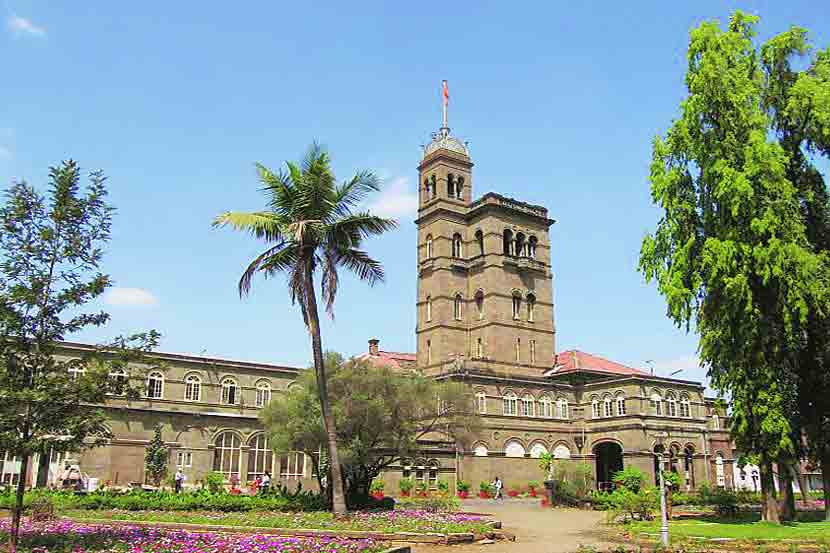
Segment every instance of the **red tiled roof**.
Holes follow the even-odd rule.
[[[376,356],[369,353],[364,353],[357,358],[363,361],[368,361],[377,366],[390,366],[393,368],[402,368],[402,365],[408,365],[416,362],[416,354],[411,353],[389,352],[380,350]]]
[[[574,373],[583,371],[588,372],[601,373],[619,375],[648,375],[649,373],[643,370],[626,366],[616,362],[594,355],[577,350],[566,350],[555,355],[553,369],[547,372],[546,376],[560,375]]]

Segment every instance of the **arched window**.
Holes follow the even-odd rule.
[[[673,392],[669,392],[666,396],[667,410],[667,416],[672,417],[677,417],[677,404],[676,397]]]
[[[185,378],[185,392],[184,399],[187,401],[195,401],[197,402],[201,400],[201,379],[198,375],[192,374]]]
[[[535,236],[531,236],[528,241],[528,248],[527,253],[530,258],[535,259],[536,255],[537,238]]]
[[[476,307],[478,318],[481,321],[484,317],[484,294],[483,290],[479,290],[476,292],[475,299]]]
[[[721,487],[725,487],[724,457],[722,453],[718,452],[715,459],[716,469],[717,486]]]
[[[513,234],[511,230],[505,229],[503,235],[503,255],[510,256],[514,255],[514,251],[515,245],[513,239]]]
[[[456,196],[455,183],[454,176],[451,172],[447,176],[447,193],[449,198],[455,198]]]
[[[478,444],[474,447],[473,451],[475,456],[483,457],[487,456],[489,452],[487,446],[484,444]]]
[[[457,176],[455,182],[456,199],[463,199],[463,192],[464,184],[465,180],[463,176]]]
[[[427,360],[428,364],[432,364],[432,357],[431,340],[427,340]]]
[[[222,392],[221,403],[228,405],[235,405],[238,401],[238,386],[236,380],[229,378],[225,378],[221,384]]]
[[[520,318],[521,304],[521,296],[518,292],[514,292],[512,296],[512,315],[514,320],[518,320]]]
[[[434,174],[430,176],[430,182],[429,186],[430,190],[430,197],[434,199],[437,195],[437,180],[435,175]]]
[[[547,396],[542,396],[539,401],[539,415],[544,418],[552,418],[553,414],[552,412],[553,406],[551,399]]]
[[[235,476],[238,478],[240,473],[241,449],[241,441],[237,435],[232,432],[226,431],[219,434],[214,441],[214,454],[213,471],[222,473],[228,480]]]
[[[683,465],[685,477],[686,491],[693,489],[695,485],[695,479],[693,458],[695,452],[694,448],[691,444],[687,444],[684,448],[683,455]]]
[[[268,440],[266,434],[256,434],[249,442],[247,477],[249,480],[253,480],[258,476],[263,476],[266,471],[273,474],[273,453],[268,444]]]
[[[604,417],[613,417],[613,403],[612,399],[610,395],[606,395],[603,400],[604,406]]]
[[[691,418],[691,408],[690,399],[687,394],[681,394],[680,399],[680,416],[686,418]]]
[[[522,257],[525,255],[525,249],[526,245],[525,240],[525,235],[522,233],[517,233],[516,237],[515,246],[515,255]]]
[[[306,457],[303,452],[294,451],[281,456],[280,461],[280,477],[284,480],[299,480],[305,477],[305,464]]]
[[[530,458],[540,458],[543,454],[547,454],[548,450],[544,444],[536,442],[531,445],[530,450]]]
[[[454,301],[454,317],[457,321],[462,319],[462,298],[461,294],[456,294]]]
[[[662,398],[660,394],[656,390],[652,392],[650,397],[649,404],[651,412],[655,415],[660,416],[662,415]]]
[[[462,245],[462,239],[461,234],[455,233],[452,238],[452,258],[463,258]]]
[[[110,393],[121,395],[125,393],[129,379],[126,370],[122,368],[115,368],[109,374],[109,380]]]
[[[532,364],[536,363],[536,341],[534,340],[529,340],[529,347],[530,363]]]
[[[601,409],[599,399],[597,396],[593,396],[591,400],[592,406],[592,418],[601,418]]]
[[[412,465],[412,460],[406,459],[401,461],[402,473],[402,478],[410,478],[411,476],[413,463]]]
[[[264,407],[270,402],[272,393],[271,386],[267,381],[259,381],[256,386],[256,399],[255,403],[256,407]]]
[[[67,370],[72,380],[76,380],[80,378],[86,371],[85,366],[79,362],[75,362],[77,363],[70,364]]]
[[[569,418],[568,407],[568,403],[567,399],[563,398],[559,398],[557,401],[557,418],[566,420]]]
[[[523,445],[519,442],[515,440],[511,440],[506,443],[505,448],[505,456],[515,458],[523,458],[525,455],[525,450]]]
[[[439,471],[440,467],[438,460],[433,459],[428,462],[428,487],[432,490],[437,489]]]
[[[430,233],[426,238],[426,259],[431,259],[433,256],[433,237]]]
[[[427,201],[431,199],[431,197],[432,199],[430,186],[428,178],[425,178],[423,183],[424,187],[424,193],[425,201]]]
[[[616,397],[617,409],[617,416],[621,416],[626,414],[626,403],[624,395],[622,393],[618,393]]]
[[[426,321],[429,322],[432,320],[432,301],[431,296],[427,296],[425,304],[426,312]]]
[[[478,255],[484,255],[484,236],[482,230],[477,230],[475,234],[475,238],[478,246]]]
[[[518,400],[516,395],[509,391],[503,398],[503,414],[513,416],[517,414],[517,406]]]
[[[568,459],[572,456],[569,447],[564,444],[558,444],[553,451],[553,455],[555,459]]]
[[[153,371],[148,374],[147,381],[147,397],[151,399],[159,399],[163,397],[164,377],[162,373],[157,371]]]
[[[522,416],[529,417],[535,417],[535,401],[532,395],[526,394],[522,399]]]
[[[534,321],[534,315],[536,298],[534,294],[528,294],[526,299],[527,305],[527,319],[530,323]]]
[[[480,359],[484,357],[484,348],[483,341],[481,337],[478,337],[476,343],[476,357]]]
[[[486,414],[487,410],[486,409],[486,395],[484,391],[480,391],[476,393],[476,399],[477,409],[480,414]]]
[[[521,363],[521,339],[517,337],[515,345],[515,362],[517,363]]]

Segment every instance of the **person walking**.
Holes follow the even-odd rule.
[[[261,489],[263,494],[267,494],[270,490],[271,482],[271,475],[269,471],[265,471],[265,472],[262,478],[261,485]]]
[[[181,468],[177,468],[174,479],[175,489],[175,493],[179,493],[182,491],[183,483],[186,477]]]
[[[493,487],[495,492],[494,495],[494,500],[503,500],[503,493],[502,495],[503,483],[497,475],[493,483]]]

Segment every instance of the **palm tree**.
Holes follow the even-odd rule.
[[[379,190],[380,180],[371,172],[361,171],[338,186],[331,168],[329,155],[319,145],[313,144],[300,164],[286,162],[287,170],[276,173],[257,163],[258,174],[267,199],[265,211],[255,212],[226,212],[214,219],[213,226],[229,225],[236,230],[245,231],[266,242],[268,248],[250,263],[241,276],[238,287],[241,298],[250,293],[252,279],[257,272],[268,278],[279,273],[286,273],[292,303],[298,303],[311,338],[314,364],[324,425],[327,437],[334,513],[341,514],[347,511],[336,442],[336,431],[328,397],[314,276],[321,272],[321,291],[326,310],[332,318],[338,283],[338,268],[344,267],[372,286],[385,278],[382,265],[360,249],[363,239],[373,235],[379,235],[398,226],[394,220],[377,217],[366,211],[352,212],[370,193]]]

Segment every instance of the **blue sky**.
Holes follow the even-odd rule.
[[[419,147],[440,124],[440,81],[450,80],[450,127],[471,144],[474,194],[492,191],[547,206],[556,223],[551,234],[559,349],[577,348],[640,367],[652,359],[661,373],[685,367],[679,377],[702,377],[695,365],[696,340],[666,320],[663,300],[636,270],[640,241],[660,216],[649,200],[647,177],[651,138],[668,127],[684,94],[685,50],[689,29],[707,18],[725,21],[736,6],[761,16],[761,40],[796,24],[808,28],[817,46],[830,46],[830,10],[826,2],[553,3],[523,4],[501,2],[321,3],[60,2],[4,0],[0,32],[0,181],[5,186],[16,178],[43,185],[48,167],[71,156],[88,169],[103,169],[110,179],[111,200],[119,208],[105,267],[118,286],[106,299],[112,324],[76,339],[99,341],[120,333],[156,328],[164,334],[162,349],[305,366],[309,358],[309,342],[297,309],[291,305],[282,280],[256,281],[252,297],[240,301],[235,288],[241,269],[262,247],[245,236],[210,228],[210,220],[223,210],[254,210],[262,205],[252,164],[257,160],[277,169],[284,160],[299,158],[309,143],[318,139],[331,150],[337,174],[343,179],[362,167],[375,170],[387,180],[373,207],[400,220],[400,229],[367,246],[387,266],[388,282],[373,289],[345,277],[337,303],[337,319],[324,325],[324,346],[350,354],[364,352],[368,337],[380,337],[383,350],[413,351],[415,319],[415,191]]]

